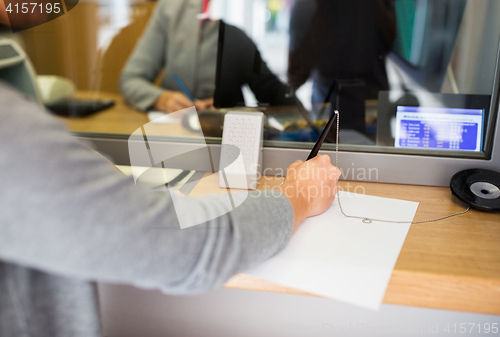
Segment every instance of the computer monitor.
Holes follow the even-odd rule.
[[[219,34],[218,39],[216,72],[214,96],[214,106],[217,108],[232,108],[245,106],[245,99],[241,87],[248,86],[255,96],[258,102],[258,106],[264,108],[270,106],[296,106],[296,99],[290,93],[290,88],[279,79],[267,66],[263,60],[259,51],[255,43],[244,31],[237,27],[226,23],[222,19],[219,22]]]
[[[430,107],[398,106],[396,116],[396,126],[395,147],[414,148],[423,148],[447,150],[453,150],[474,151],[478,152],[482,150],[482,145],[484,114],[484,109],[465,109],[441,107],[436,108]]]

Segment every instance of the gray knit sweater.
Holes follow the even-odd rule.
[[[293,211],[289,202],[283,195],[276,196],[253,193],[238,209],[211,221],[188,229],[180,229],[169,194],[153,193],[147,187],[134,184],[132,179],[122,175],[105,159],[72,137],[63,126],[36,104],[27,100],[3,84],[0,85],[0,336],[58,336],[85,337],[100,336],[98,308],[93,281],[100,281],[131,284],[143,287],[153,287],[172,294],[194,294],[220,286],[231,276],[259,263],[273,255],[283,247],[291,235],[293,224]],[[221,198],[212,196],[205,198],[185,198],[184,208],[194,215],[207,214],[224,205]]]

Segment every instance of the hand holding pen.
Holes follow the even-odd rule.
[[[209,109],[213,108],[213,98],[206,99],[202,100],[198,100],[194,98],[194,97],[187,88],[177,75],[174,74],[172,77],[176,83],[180,90],[181,91],[166,90],[161,94],[154,105],[155,109],[164,111],[169,113],[181,110],[190,107],[195,106],[197,110]]]
[[[327,160],[331,167],[331,168],[335,168],[336,172],[337,179],[341,176],[341,172],[330,163],[330,157],[326,155],[319,155],[322,157],[319,159],[318,154],[321,147],[328,134],[330,131],[333,124],[335,120],[338,120],[339,116],[339,111],[335,110],[319,137],[317,141],[308,156],[305,162],[308,162],[317,158],[316,162],[319,160],[323,161]],[[301,160],[297,160],[288,167],[288,171],[298,165],[306,164]],[[284,184],[285,180],[284,179],[279,186],[281,186]]]

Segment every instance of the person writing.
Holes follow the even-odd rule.
[[[106,159],[78,141],[68,133],[63,124],[57,121],[36,102],[31,101],[4,83],[0,83],[0,186],[0,320],[0,336],[58,336],[86,337],[101,336],[95,281],[112,282],[159,289],[170,294],[195,294],[219,287],[232,276],[264,261],[282,249],[294,231],[305,218],[324,212],[334,200],[339,172],[331,163],[329,156],[319,156],[307,162],[297,161],[291,165],[283,185],[277,187],[275,193],[250,192],[248,198],[236,209],[212,220],[201,223],[192,229],[180,229],[175,212],[208,218],[211,211],[224,206],[225,201],[220,195],[197,198],[181,197],[175,211],[170,193],[152,193],[148,187],[134,184],[132,178],[122,175]],[[9,24],[4,5],[0,1],[0,23]],[[311,189],[322,192],[308,194]]]

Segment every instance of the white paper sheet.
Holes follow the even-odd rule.
[[[364,223],[359,219],[346,218],[341,213],[336,200],[326,212],[318,216],[307,219],[297,230],[286,247],[274,257],[246,273],[278,284],[374,310],[380,307],[395,264],[411,224],[398,224],[383,222]],[[346,214],[387,220],[412,221],[419,203],[344,192],[340,194],[342,207]]]

